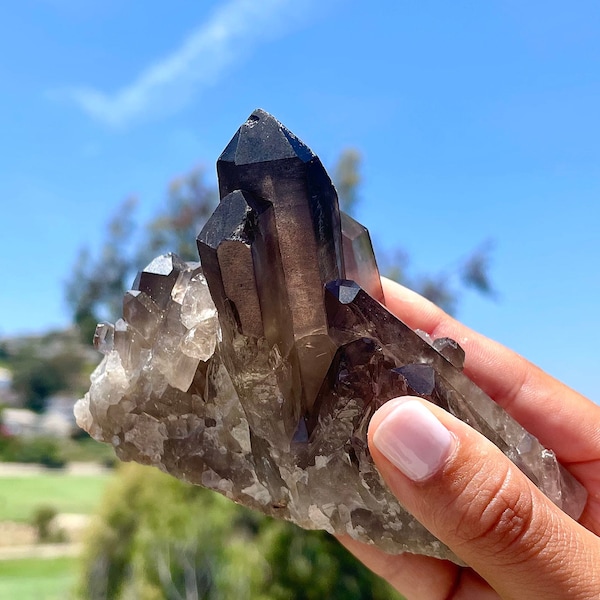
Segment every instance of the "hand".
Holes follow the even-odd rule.
[[[580,600],[600,597],[600,407],[565,386],[518,355],[463,326],[427,300],[393,282],[383,280],[387,307],[412,327],[427,331],[433,338],[450,337],[459,342],[466,352],[465,373],[547,447],[552,448],[563,465],[588,489],[589,499],[578,523],[552,504],[492,443],[447,412],[422,399],[408,397],[392,400],[377,411],[369,427],[369,446],[376,465],[389,487],[407,509],[471,568],[463,568],[449,562],[412,554],[390,555],[344,536],[339,540],[363,562],[410,600],[484,600],[491,599]]]

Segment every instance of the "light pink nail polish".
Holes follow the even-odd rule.
[[[393,409],[380,423],[373,436],[373,442],[376,448],[391,462],[407,476],[414,481],[422,481],[436,473],[443,465],[452,452],[455,442],[455,438],[426,407],[417,400],[406,400]]]

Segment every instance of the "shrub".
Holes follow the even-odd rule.
[[[100,512],[87,542],[79,589],[81,596],[89,600],[126,599],[152,600],[162,598],[194,598],[232,600],[310,600],[319,598],[366,599],[400,598],[385,583],[359,563],[330,536],[322,532],[306,532],[288,523],[273,520],[238,506],[214,492],[185,484],[154,469],[134,464],[120,466],[114,482],[106,491]]]
[[[0,460],[8,462],[37,463],[50,468],[62,468],[66,463],[61,448],[60,442],[54,438],[42,437],[27,438],[11,437],[3,440],[0,444]]]
[[[42,504],[33,511],[31,519],[31,524],[35,527],[37,534],[38,542],[48,542],[55,541],[52,529],[52,522],[58,513],[57,509],[47,504]]]

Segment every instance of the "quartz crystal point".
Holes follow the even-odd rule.
[[[405,511],[388,490],[373,463],[367,447],[367,424],[377,408],[396,395],[413,394],[430,400],[465,421],[495,443],[552,501],[576,519],[586,503],[585,489],[557,462],[556,458],[462,373],[465,352],[449,338],[433,340],[424,332],[413,331],[383,307],[384,296],[367,229],[338,209],[336,193],[324,168],[311,150],[269,114],[257,109],[239,129],[217,162],[221,200],[197,239],[201,263],[186,263],[171,254],[156,258],[137,277],[132,290],[125,294],[122,320],[98,325],[94,344],[105,356],[92,375],[90,391],[74,407],[78,423],[98,440],[112,443],[119,458],[153,465],[184,480],[211,488],[242,504],[310,528],[348,535],[394,554],[407,551],[458,561],[455,556]]]
[[[302,405],[310,409],[334,351],[328,336],[328,326],[323,306],[323,284],[344,275],[341,229],[337,195],[329,177],[319,159],[307,146],[269,114],[257,109],[240,128],[217,161],[220,194],[222,199],[235,190],[242,190],[257,199],[270,202],[273,210],[274,230],[271,234],[277,237],[279,263],[276,267],[282,278],[280,282],[289,319],[280,322],[279,327],[290,328],[289,336],[293,343],[302,385]],[[210,221],[199,237],[199,251],[204,265],[203,240],[211,226]],[[288,348],[280,348],[286,355]],[[212,278],[208,277],[210,288]]]
[[[374,254],[369,232],[364,226],[342,211],[341,221],[345,267],[345,278],[356,282],[375,299],[382,304],[385,302],[381,281]]]

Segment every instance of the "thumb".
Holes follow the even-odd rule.
[[[504,598],[535,599],[594,598],[600,588],[600,540],[557,508],[530,482],[528,478],[489,441],[467,425],[440,408],[420,398],[402,397],[390,401],[376,412],[369,427],[369,445],[376,464],[391,490],[409,512],[475,570]]]

